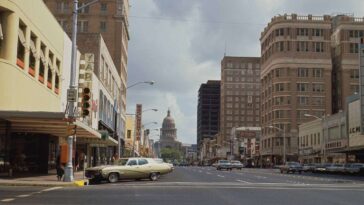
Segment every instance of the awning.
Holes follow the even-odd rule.
[[[11,124],[11,132],[33,133],[37,133],[48,134],[60,137],[67,137],[67,128],[68,124],[64,117],[64,113],[60,112],[35,112],[13,111],[0,111],[0,118],[10,122]],[[74,121],[77,126],[76,133],[77,139],[92,139],[101,144],[116,145],[119,143],[114,139],[109,136],[106,140],[102,140],[101,135],[98,131],[93,129],[89,126],[78,120]]]

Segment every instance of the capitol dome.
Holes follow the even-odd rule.
[[[162,128],[167,129],[174,129],[175,127],[175,122],[173,118],[172,118],[170,114],[170,110],[169,109],[166,117],[165,117],[163,121]]]

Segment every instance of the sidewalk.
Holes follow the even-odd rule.
[[[69,182],[57,181],[56,171],[51,170],[49,174],[47,175],[31,175],[27,176],[9,177],[0,177],[0,186],[53,186],[83,186],[87,183],[87,179],[83,179],[83,171],[75,172],[74,175],[74,182]]]

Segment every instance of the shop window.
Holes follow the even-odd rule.
[[[19,68],[24,69],[25,52],[26,48],[25,31],[25,26],[21,24],[19,25],[18,34],[18,38],[17,55],[17,61],[16,63]]]

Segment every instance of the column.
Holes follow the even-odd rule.
[[[17,50],[18,34],[19,22],[19,18],[15,13],[9,12],[4,15],[6,20],[4,27],[5,28],[4,37],[5,42],[4,43],[4,52],[5,50],[4,58],[12,63],[16,64],[17,54]]]

